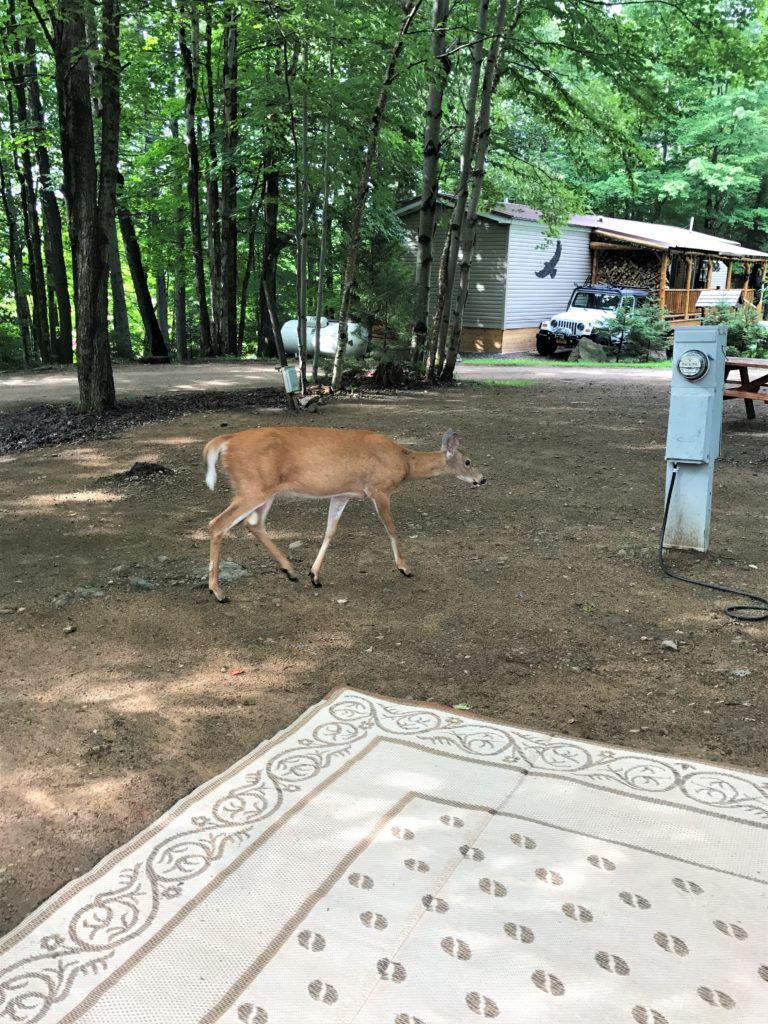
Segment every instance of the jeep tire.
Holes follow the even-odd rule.
[[[536,341],[536,345],[537,351],[541,356],[548,357],[554,356],[558,347],[556,339],[550,336],[546,336],[538,335]]]

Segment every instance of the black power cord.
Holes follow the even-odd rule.
[[[738,621],[756,622],[768,620],[768,599],[740,590],[697,580],[680,575],[668,569],[664,563],[664,539],[670,505],[677,474],[677,465],[673,463],[673,471],[669,489],[666,500],[659,544],[659,564],[662,570],[668,577],[691,584],[726,593],[748,598],[758,604],[728,606],[724,610],[725,614]]]

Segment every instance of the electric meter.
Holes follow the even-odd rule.
[[[701,379],[707,372],[709,368],[709,357],[702,351],[696,349],[692,349],[684,352],[679,358],[677,365],[678,372],[686,379],[690,381],[695,381]]]

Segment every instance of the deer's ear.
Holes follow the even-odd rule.
[[[454,430],[450,429],[445,432],[442,441],[442,450],[449,455],[453,455],[458,450],[459,444],[459,439]]]

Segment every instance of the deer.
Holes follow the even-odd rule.
[[[352,497],[370,498],[390,539],[396,567],[405,578],[413,575],[401,553],[390,506],[390,494],[406,481],[450,474],[474,486],[486,483],[484,476],[459,449],[459,438],[453,429],[444,433],[440,452],[426,452],[409,448],[380,433],[359,429],[300,427],[265,427],[218,435],[205,445],[203,456],[206,469],[206,485],[214,491],[219,457],[235,494],[229,506],[209,523],[210,551],[208,588],[219,603],[228,601],[218,581],[222,537],[241,521],[274,559],[291,582],[300,579],[291,563],[266,533],[266,520],[274,501],[279,495],[330,499],[325,534],[309,574],[313,585],[320,588],[320,571],[343,512]]]

